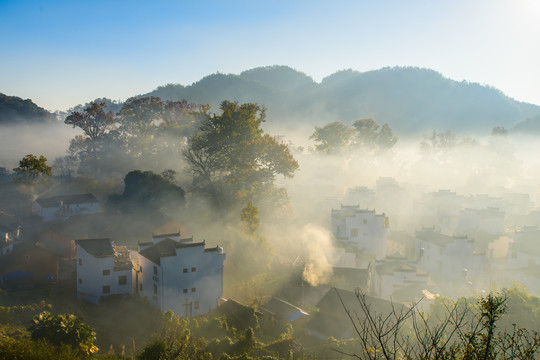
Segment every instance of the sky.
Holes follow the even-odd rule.
[[[236,74],[255,67],[273,65],[286,65],[305,73],[317,81],[339,70],[352,69],[363,72],[390,66],[414,66],[431,68],[454,80],[465,80],[495,87],[516,100],[540,104],[540,0],[464,0],[310,1],[203,1],[155,0],[151,1],[57,0],[0,0],[0,93],[32,99],[37,104],[49,110],[64,110],[100,97],[122,100],[132,96],[149,92],[158,86],[173,83],[188,85],[216,72]]]

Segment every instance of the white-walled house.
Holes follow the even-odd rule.
[[[342,205],[339,210],[332,209],[332,231],[338,241],[356,248],[364,257],[372,257],[376,259],[383,259],[386,255],[387,229],[389,225],[388,217],[383,214],[376,214],[374,210],[368,210],[362,209],[358,206],[346,206]]]
[[[109,238],[102,239],[86,239],[76,240],[76,249],[77,297],[93,303],[99,304],[101,298],[113,295],[133,294],[133,264],[127,248],[119,246],[115,246]]]
[[[91,194],[77,194],[75,195],[65,195],[55,196],[48,198],[39,198],[32,203],[32,214],[40,217],[44,221],[65,220],[71,217],[71,216],[93,214],[98,211],[98,203],[95,197]]]
[[[142,248],[139,253],[139,264],[137,285],[139,294],[147,299],[163,312],[170,310],[182,317],[191,317],[205,314],[217,307],[218,301],[223,295],[223,266],[225,255],[221,247],[205,248],[205,242],[193,242],[193,238],[185,239],[179,239],[179,234],[171,234],[174,238],[163,235],[153,235],[153,244],[142,244]]]
[[[482,272],[483,266],[485,259],[485,254],[478,254],[474,252],[474,240],[470,239],[466,236],[448,236],[432,228],[426,228],[416,232],[415,243],[415,252],[419,265],[432,277],[440,279],[449,280],[464,279],[478,275]]]
[[[428,276],[425,272],[419,270],[414,262],[409,262],[404,259],[394,258],[388,258],[375,264],[375,271],[374,275],[378,279],[372,283],[377,284],[377,288],[372,289],[372,293],[373,295],[386,300],[393,300],[395,292],[415,284],[420,285],[425,288],[427,288]],[[408,299],[409,302],[417,299]]]
[[[7,255],[13,252],[13,246],[14,242],[20,239],[22,223],[17,218],[13,216],[0,211],[0,257]]]
[[[504,227],[505,213],[497,208],[488,207],[483,209],[475,209],[467,208],[460,211],[459,219],[457,227],[456,233],[461,234],[469,234],[475,231],[480,231],[494,235],[502,234],[504,231]]]

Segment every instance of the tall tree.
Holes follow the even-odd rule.
[[[84,110],[83,112],[74,112],[65,118],[65,123],[74,127],[79,127],[87,137],[93,140],[97,139],[103,136],[108,130],[112,129],[116,121],[113,111],[105,112],[106,102],[91,102]]]
[[[118,140],[122,143],[128,153],[136,159],[156,154],[158,148],[158,144],[156,140],[156,131],[157,127],[163,118],[163,102],[160,97],[148,96],[143,98],[134,97],[130,98],[123,104],[121,109],[118,113],[119,121],[120,125],[118,134],[119,136]]]
[[[317,143],[315,147],[317,151],[327,153],[338,153],[349,147],[352,136],[352,130],[344,124],[340,122],[334,122],[321,127],[315,127],[315,132],[309,137]]]
[[[68,153],[68,157],[77,158],[79,162],[79,170],[83,169],[88,170],[101,168],[103,166],[97,162],[104,157],[108,143],[111,141],[109,132],[114,129],[117,120],[112,111],[106,112],[107,103],[103,101],[95,101],[88,104],[82,112],[75,111],[65,118],[65,123],[79,128],[83,131],[84,135],[78,135],[70,141]],[[70,163],[76,163],[76,161],[70,161]]]
[[[122,130],[133,136],[136,136],[147,133],[153,129],[162,119],[163,113],[163,102],[160,97],[148,96],[139,98],[135,97],[130,98],[123,104],[121,109],[118,114]]]
[[[381,128],[373,119],[362,119],[354,122],[352,127],[355,129],[354,136],[354,145],[363,149],[366,150],[377,153],[381,153],[386,151],[393,147],[397,141],[397,138],[388,124],[384,124]]]
[[[277,175],[292,177],[299,165],[289,151],[288,147],[271,136],[262,132],[261,125],[265,120],[265,109],[253,103],[240,104],[236,102],[222,101],[221,106],[222,113],[208,118],[199,128],[198,133],[190,138],[188,146],[184,149],[183,154],[189,165],[190,170],[193,175],[195,188],[208,192],[217,203],[222,203],[223,197],[230,195],[236,200],[245,199],[251,195],[256,196],[263,189],[273,185],[273,181]]]
[[[162,121],[163,126],[168,129],[177,129],[180,136],[191,136],[196,130],[202,121],[206,119],[209,106],[207,105],[198,105],[194,103],[190,103],[185,100],[175,101],[168,100],[164,103]]]

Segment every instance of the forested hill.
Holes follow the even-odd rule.
[[[341,71],[327,77],[319,84],[305,74],[285,66],[272,66],[252,69],[236,75],[219,73],[208,76],[189,86],[171,85],[162,86],[148,94],[171,100],[185,99],[191,102],[210,104],[214,110],[222,100],[235,100],[241,102],[254,102],[265,105],[268,109],[268,121],[286,123],[295,122],[313,125],[321,125],[334,121],[340,121],[349,124],[358,119],[373,118],[379,123],[387,123],[399,134],[423,133],[427,130],[451,130],[455,132],[472,131],[488,134],[495,125],[510,128],[519,122],[540,114],[540,106],[518,102],[494,88],[467,82],[458,82],[444,77],[435,71],[427,69],[407,67],[387,68],[362,73],[350,70]]]
[[[0,124],[16,123],[21,122],[29,122],[36,123],[53,121],[54,117],[51,113],[35,104],[29,99],[24,100],[18,97],[10,96],[0,93]]]

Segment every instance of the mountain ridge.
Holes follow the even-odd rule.
[[[339,121],[349,124],[361,118],[373,118],[380,123],[387,123],[399,134],[415,134],[429,130],[449,130],[460,133],[465,129],[488,134],[493,127],[500,126],[511,128],[518,123],[540,114],[540,106],[517,101],[495,88],[466,81],[459,82],[445,77],[434,70],[415,67],[390,67],[363,72],[348,69],[338,71],[324,78],[319,84],[306,74],[287,66],[265,66],[244,71],[239,74],[211,74],[190,85],[179,87],[174,98],[158,89],[146,94],[173,100],[185,99],[192,102],[209,103],[216,110],[222,100],[260,103],[268,108],[268,121],[279,123],[298,123],[318,126],[334,121]]]

